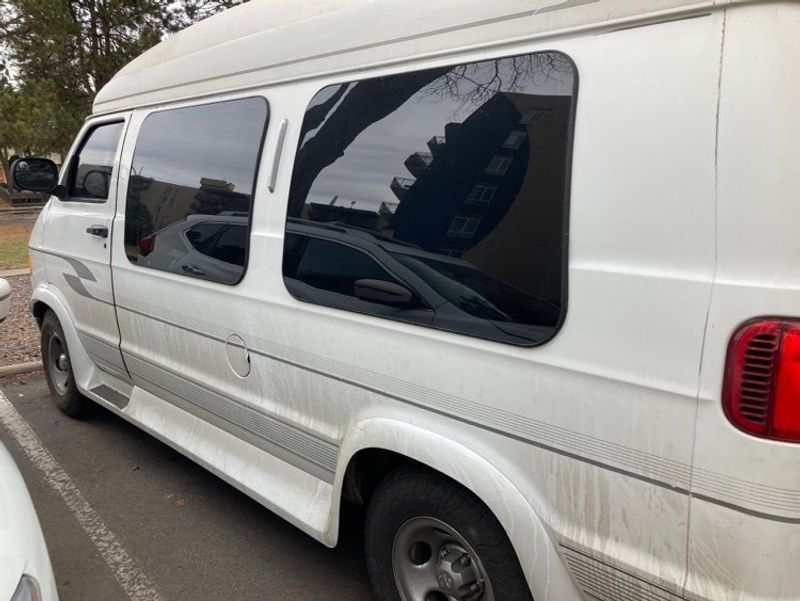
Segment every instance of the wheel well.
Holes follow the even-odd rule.
[[[44,317],[47,312],[51,308],[43,302],[39,301],[35,301],[32,307],[32,313],[34,316],[39,327],[41,328]]]
[[[343,499],[361,506],[354,513],[345,509],[345,504],[340,509],[340,527],[352,531],[354,525],[358,524],[357,531],[363,533],[366,516],[364,509],[368,506],[374,493],[386,477],[398,470],[432,475],[437,478],[461,488],[471,496],[488,516],[492,519],[503,534],[519,567],[518,553],[511,542],[508,532],[493,511],[478,494],[450,476],[428,465],[398,453],[378,448],[368,448],[357,452],[350,460],[346,469],[343,483],[342,494]],[[353,521],[353,515],[359,516]],[[524,582],[525,576],[521,574]]]
[[[370,448],[359,451],[350,459],[344,477],[342,494],[345,499],[360,505],[367,505],[374,491],[386,476],[401,467],[430,471],[436,471],[419,462],[395,452],[377,448]],[[439,475],[446,478],[444,474]]]

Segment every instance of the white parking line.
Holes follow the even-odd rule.
[[[107,526],[41,441],[29,425],[0,390],[0,422],[5,426],[52,489],[59,494],[93,543],[128,597],[134,601],[162,601],[162,597],[149,577],[140,570],[117,537]]]

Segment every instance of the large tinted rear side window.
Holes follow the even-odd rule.
[[[563,320],[566,303],[567,197],[576,76],[570,59],[551,51],[333,85],[321,90],[312,100],[305,114],[289,198],[283,278],[289,290],[296,298],[342,309],[367,313],[517,345],[537,345],[550,338]],[[321,241],[359,251],[339,254],[337,261],[328,261],[324,279],[296,268]],[[348,262],[368,258],[387,275],[381,280]]]
[[[136,142],[127,195],[125,234],[125,247],[128,258],[137,265],[227,284],[234,284],[240,280],[246,267],[251,209],[259,158],[267,121],[267,104],[263,98],[249,98],[152,113],[143,122]]]

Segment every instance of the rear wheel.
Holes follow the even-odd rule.
[[[389,476],[376,490],[368,510],[366,528],[366,550],[368,569],[377,598],[381,601],[533,601],[515,553],[502,527],[492,513],[476,496],[457,484],[433,473],[402,470]]]
[[[56,316],[52,311],[48,311],[43,318],[41,330],[41,351],[44,370],[53,401],[60,410],[67,415],[74,418],[82,417],[88,414],[95,408],[95,404],[80,393],[76,386],[65,336],[62,328]]]

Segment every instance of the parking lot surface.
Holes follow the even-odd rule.
[[[45,381],[40,377],[26,382],[0,382],[0,387],[15,408],[133,561],[134,570],[151,581],[158,596],[132,596],[125,588],[76,515],[19,444],[11,430],[0,424],[0,438],[15,458],[29,488],[44,531],[62,601],[84,600],[125,601],[129,599],[192,600],[325,600],[372,601],[362,556],[362,518],[357,512],[346,509],[340,545],[329,550],[171,448],[103,409],[90,418],[79,422],[62,415],[51,403]]]

